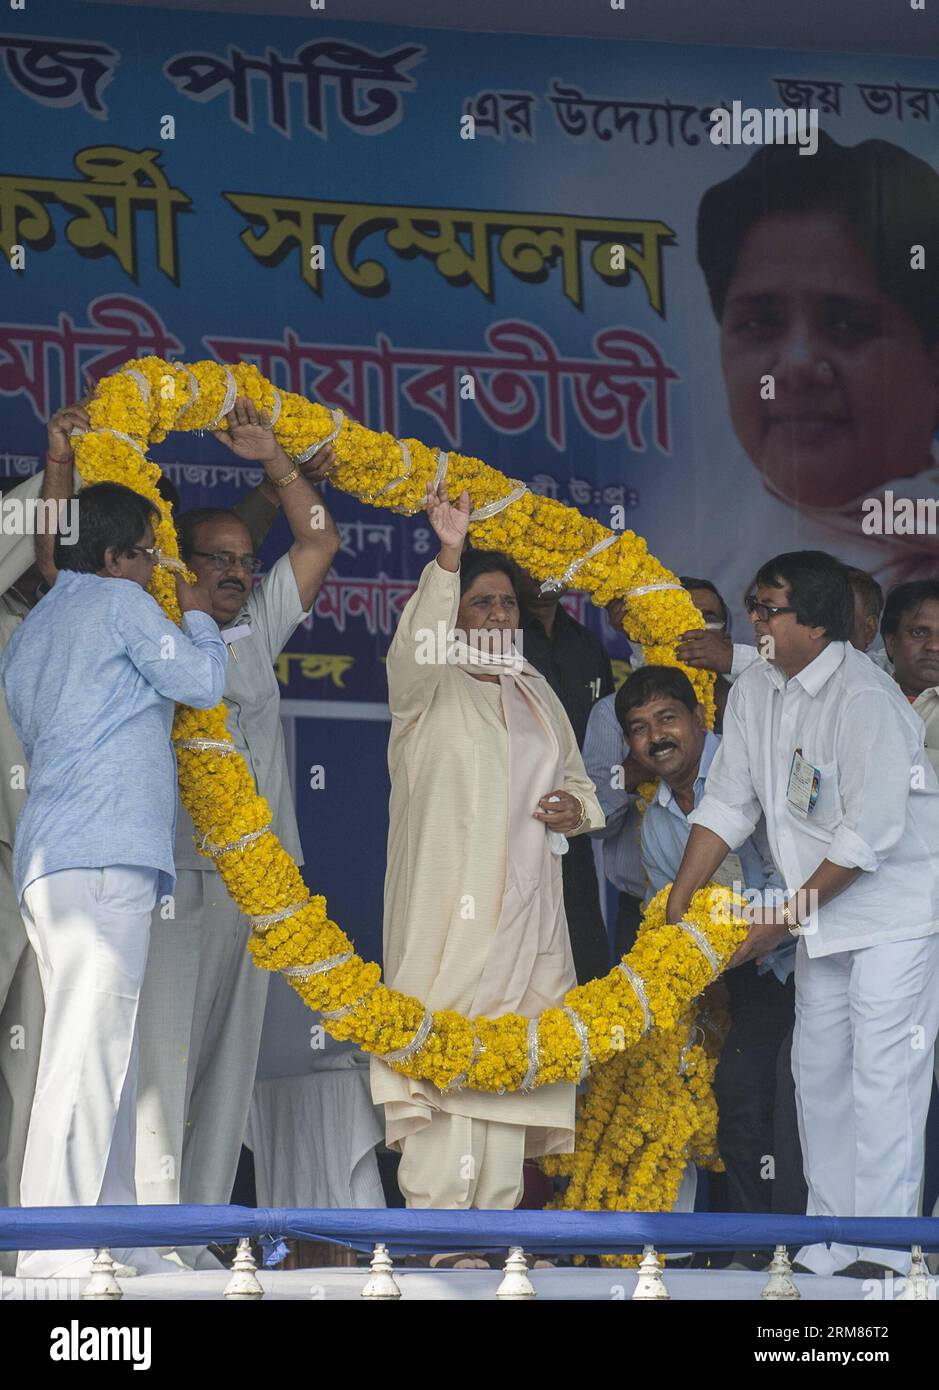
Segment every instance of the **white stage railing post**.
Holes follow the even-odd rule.
[[[263,1289],[256,1275],[256,1263],[251,1251],[249,1238],[241,1238],[238,1242],[236,1253],[233,1261],[231,1278],[224,1292],[224,1298],[235,1300],[255,1300],[263,1297]]]
[[[925,1301],[930,1300],[930,1278],[921,1247],[915,1244],[911,1249],[912,1259],[911,1269],[903,1288],[896,1296],[896,1301]]]
[[[109,1249],[103,1248],[96,1251],[89,1278],[79,1295],[82,1300],[117,1300],[123,1298],[123,1291],[115,1276],[116,1266]]]
[[[671,1298],[663,1280],[656,1253],[652,1245],[647,1244],[644,1249],[635,1289],[632,1296],[632,1300],[666,1300]]]
[[[370,1267],[370,1276],[361,1293],[361,1297],[379,1300],[393,1300],[401,1297],[401,1291],[394,1277],[394,1267],[386,1245],[378,1242],[374,1247]]]
[[[504,1277],[497,1290],[496,1298],[509,1300],[534,1298],[537,1294],[528,1276],[528,1267],[522,1247],[510,1247],[504,1267]]]
[[[801,1295],[792,1277],[791,1266],[786,1245],[777,1245],[768,1272],[769,1278],[761,1292],[761,1298],[771,1300],[784,1300],[799,1299]]]

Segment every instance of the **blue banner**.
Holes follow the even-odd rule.
[[[895,475],[932,496],[939,486],[930,448],[936,413],[898,440],[883,433],[906,407],[884,394],[888,376],[846,352],[840,416],[798,422],[787,437],[801,457],[779,463],[753,419],[759,380],[738,389],[732,346],[720,331],[695,249],[701,198],[753,158],[745,112],[814,110],[821,131],[844,146],[875,139],[934,162],[939,124],[936,66],[926,60],[621,43],[341,23],[321,10],[301,19],[54,3],[7,14],[0,28],[0,97],[8,133],[0,161],[0,234],[7,257],[21,247],[22,267],[7,275],[0,316],[0,394],[5,405],[0,474],[21,476],[41,466],[45,419],[92,380],[135,355],[254,361],[277,385],[308,394],[374,427],[473,455],[611,525],[635,529],[673,570],[712,578],[743,625],[741,594],[758,563],[779,549],[819,545],[890,580],[934,571],[935,542],[863,533],[839,486],[822,484],[846,448],[857,448],[858,484],[881,493]],[[375,763],[384,731],[384,655],[400,611],[434,546],[426,523],[367,508],[329,491],[344,543],[312,613],[277,664],[287,714],[294,717],[299,804],[306,812],[305,768],[324,760],[303,713],[378,721],[349,740]],[[210,437],[177,434],[153,451],[188,505],[228,505],[261,480],[261,468],[242,465]],[[375,946],[380,885],[343,887]],[[349,857],[339,829],[363,795],[350,784],[329,801],[341,864]],[[566,601],[625,658],[628,646],[578,594]],[[384,769],[376,765],[367,835],[383,835]],[[715,143],[713,110],[725,110],[735,144]],[[268,562],[289,543],[281,520],[262,553]],[[801,274],[796,230],[792,276]]]

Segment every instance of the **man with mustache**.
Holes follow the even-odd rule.
[[[926,726],[925,745],[927,755],[939,774],[939,578],[898,585],[888,596],[881,624],[885,647],[892,663],[894,677],[909,702]]]
[[[137,1189],[140,1202],[226,1203],[230,1200],[253,1087],[269,977],[255,967],[246,949],[251,925],[231,900],[212,860],[196,850],[193,822],[180,803],[175,851],[178,881],[171,914],[158,906],[153,917],[150,954],[141,1005],[141,1082],[137,1118]],[[276,442],[267,416],[239,397],[217,438],[241,459],[261,461],[290,526],[294,541],[255,589],[252,578],[259,568],[248,527],[233,511],[206,508],[184,513],[176,519],[181,555],[196,576],[195,591],[204,597],[232,652],[224,691],[228,728],[271,811],[273,832],[299,865],[303,862],[280,719],[280,696],[272,664],[312,605],[339,547],[340,535],[313,483],[335,466],[331,448],[323,448],[306,464],[297,464]],[[206,1264],[212,1257],[192,1251],[178,1251],[177,1258]]]
[[[639,847],[640,817],[637,810],[637,787],[650,776],[632,758],[615,711],[615,694],[603,695],[591,708],[583,744],[584,762],[606,817],[606,827],[592,837],[601,842],[605,877],[620,893],[616,920],[608,931],[614,961],[618,961],[633,946],[641,916],[643,881]],[[680,582],[703,617],[703,629],[683,637],[708,640],[717,635],[729,653],[739,650],[731,645],[729,631],[730,613],[713,581],[682,575]],[[606,608],[612,627],[624,631],[626,622],[626,600],[614,598]],[[715,688],[718,718],[715,725],[718,732],[729,685],[719,679]],[[635,643],[632,656],[633,671],[643,665],[642,649]],[[711,658],[703,647],[704,660],[687,664],[703,664]]]
[[[727,1170],[727,1206],[732,1211],[804,1211],[799,1140],[791,1089],[776,1084],[780,1051],[789,1036],[794,1016],[793,943],[787,941],[759,963],[752,962],[726,978],[731,1024],[713,1084],[719,1107],[718,1145]],[[707,774],[720,745],[720,737],[706,729],[704,714],[688,678],[675,667],[647,666],[630,674],[615,697],[615,710],[628,744],[630,756],[645,780],[658,780],[657,792],[642,817],[641,858],[650,897],[674,880],[692,829],[688,817],[703,798]],[[711,877],[738,891],[780,890],[784,886],[773,865],[762,826],[719,866]],[[766,1256],[738,1253],[738,1263],[763,1268]]]

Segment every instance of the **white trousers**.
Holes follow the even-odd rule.
[[[524,1189],[523,1167],[525,1155],[526,1126],[482,1120],[436,1110],[429,1124],[401,1138],[401,1157],[397,1178],[399,1188],[409,1208],[467,1209],[514,1209],[522,1197]]]
[[[43,997],[36,956],[30,946],[12,879],[12,848],[0,841],[0,1206],[19,1206],[22,1165],[38,1068],[43,1019]],[[14,1275],[16,1266],[16,1252],[0,1252],[0,1275]]]
[[[933,1050],[939,1023],[939,935],[922,939],[889,943],[810,960],[801,942],[796,958],[796,1008],[792,1061],[810,1215],[911,1217],[918,1215],[923,1171],[925,1123],[931,1093]],[[796,1258],[817,1274],[831,1274],[859,1259],[885,1264],[906,1275],[910,1264],[910,1251],[816,1244],[802,1248]]]
[[[230,898],[218,873],[184,869],[178,872],[173,918],[164,917],[159,906],[153,913],[149,957],[140,1008],[141,1067],[137,1114],[137,1193],[140,1203],[229,1203],[252,1096],[269,978],[268,972],[258,969],[246,949],[251,926]]]
[[[22,1206],[134,1204],[134,1120],[137,1078],[136,1023],[139,997],[146,964],[151,914],[156,896],[156,870],[120,865],[102,868],[62,870],[34,880],[24,895],[24,924],[38,963],[45,1004],[45,1020],[21,1182]],[[65,1277],[86,1265],[93,1251],[83,1250],[21,1252],[16,1268],[19,1277]]]

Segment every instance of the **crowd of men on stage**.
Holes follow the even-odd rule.
[[[689,679],[679,668],[643,665],[640,653],[617,691],[607,648],[533,579],[521,579],[523,653],[562,701],[607,820],[604,829],[572,839],[563,863],[565,905],[578,980],[602,976],[633,942],[645,900],[670,883],[669,920],[678,920],[696,888],[711,878],[765,897],[726,981],[730,1024],[715,1082],[725,1174],[712,1209],[911,1216],[919,1209],[939,996],[939,577],[899,585],[884,597],[874,579],[819,551],[776,556],[761,566],[747,599],[754,641],[733,642],[728,604],[708,578],[681,577],[702,618],[676,648],[685,665],[716,672],[717,725],[709,729]],[[224,441],[241,457],[262,460],[268,479],[240,508],[177,514],[182,556],[198,578],[195,590],[179,584],[184,626],[173,628],[144,591],[155,563],[155,507],[110,483],[84,490],[78,542],[37,544],[38,559],[0,593],[4,706],[0,724],[0,1205],[79,1205],[100,1203],[229,1201],[250,1100],[268,981],[244,950],[251,925],[232,904],[211,858],[198,853],[177,794],[170,731],[174,701],[210,708],[224,696],[232,735],[270,807],[279,841],[302,864],[272,665],[311,606],[339,545],[316,485],[334,466],[329,447],[300,467],[275,444],[267,419],[239,400]],[[817,1274],[908,1268],[908,1253],[820,1247],[800,1251],[800,1263]],[[88,419],[74,406],[51,421],[43,495],[63,498],[72,492],[71,431]],[[91,1251],[22,1253],[17,1272],[43,1277],[84,1272]],[[255,586],[256,551],[282,507],[291,544]],[[212,1261],[204,1251],[125,1251],[125,1263],[142,1271]],[[595,858],[620,897],[605,924]],[[652,780],[658,789],[641,815],[637,788]],[[176,642],[170,662],[152,655],[166,637]],[[105,1029],[109,1047],[96,1051],[88,1039]],[[327,524],[310,529],[312,507],[321,507]],[[621,627],[624,607],[614,603],[608,616]]]

